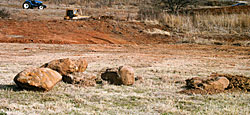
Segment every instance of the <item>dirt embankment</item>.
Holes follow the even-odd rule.
[[[204,15],[211,14],[215,15],[226,14],[238,14],[245,13],[249,13],[250,9],[250,6],[227,6],[229,7],[214,8],[209,8],[195,9],[188,12],[192,12],[198,14],[206,14]]]
[[[0,20],[0,42],[13,43],[38,43],[61,44],[135,44],[162,43],[166,43],[173,42],[175,39],[169,39],[169,36],[161,35],[151,35],[144,32],[144,30],[156,28],[164,29],[164,27],[158,26],[149,26],[145,24],[137,22],[119,22],[111,20],[101,20],[75,21],[53,20],[48,21],[46,20],[25,21],[9,20]]]

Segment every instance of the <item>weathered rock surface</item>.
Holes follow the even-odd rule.
[[[210,76],[215,77],[226,77],[230,82],[228,87],[226,88],[229,90],[241,90],[246,92],[247,90],[249,93],[250,89],[250,77],[239,75],[222,74],[221,74],[214,74]]]
[[[245,76],[239,75],[221,74],[219,74],[215,73],[205,78],[197,77],[189,79],[186,80],[186,87],[187,89],[180,91],[180,93],[191,94],[213,94],[217,93],[226,92],[240,91],[249,92],[250,90],[250,78]]]
[[[56,83],[57,83],[62,80],[62,76],[57,72],[51,69],[47,68],[29,68],[31,69],[26,69],[15,76],[14,81],[18,86],[24,89],[39,91],[48,91],[52,89]]]
[[[229,84],[229,80],[227,78],[223,77],[217,77],[213,79],[210,81],[205,82],[207,83],[203,83],[203,88],[206,90],[214,89],[217,90],[225,90],[225,88],[227,88]]]
[[[129,66],[121,66],[120,65],[119,70],[118,72],[121,78],[122,84],[125,85],[133,85],[135,81],[134,72],[133,68]]]
[[[70,74],[66,76],[64,76],[64,82],[77,85],[82,86],[94,86],[96,85],[96,81],[97,77],[93,75],[82,73],[72,73],[74,74]]]
[[[69,75],[67,74],[71,74],[75,72],[84,72],[86,69],[88,65],[87,61],[84,58],[74,59],[65,58],[65,59],[54,60],[41,66],[43,68],[49,68],[54,70],[60,73],[63,77]]]
[[[118,68],[107,68],[106,71],[101,74],[101,78],[106,81],[107,81],[111,84],[120,85],[133,85],[135,81],[134,72],[133,68],[129,66],[121,66]]]
[[[210,90],[225,90],[225,88],[227,88],[229,84],[229,80],[225,77],[212,77],[204,78],[194,77],[196,78],[187,79],[186,82],[187,87],[195,88],[199,89]]]

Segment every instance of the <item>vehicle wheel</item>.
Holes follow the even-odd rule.
[[[42,5],[38,6],[38,9],[42,9],[41,10],[45,8],[43,7],[45,6]]]
[[[23,9],[29,9],[31,5],[29,4],[31,3],[23,3]]]

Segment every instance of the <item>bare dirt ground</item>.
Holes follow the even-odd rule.
[[[47,43],[54,44],[52,43],[61,44],[142,44],[169,43],[177,40],[172,37],[161,35],[152,35],[142,32],[146,30],[155,28],[164,29],[164,27],[158,26],[148,26],[142,23],[136,22],[119,22],[111,20],[99,20],[77,21],[51,20],[44,20],[32,21],[28,20],[24,21],[10,20],[0,20],[0,42],[15,43]]]

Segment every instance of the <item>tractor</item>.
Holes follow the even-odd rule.
[[[38,7],[38,9],[43,9],[47,7],[47,6],[43,4],[43,2],[35,0],[26,0],[23,4],[23,6],[22,4],[23,9],[33,9],[34,7]]]
[[[92,17],[90,16],[82,16],[82,12],[81,9],[66,9],[66,15],[64,16],[64,20],[82,20],[89,19]]]

